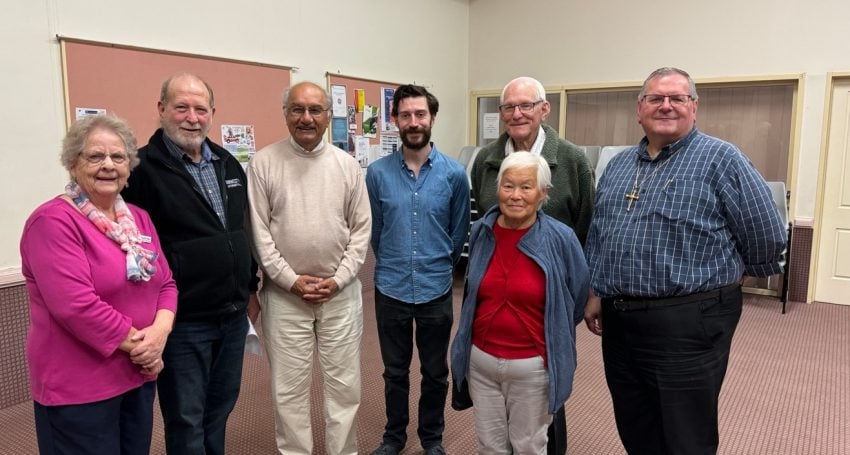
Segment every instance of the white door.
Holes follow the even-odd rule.
[[[832,92],[832,105],[829,117],[829,133],[828,137],[822,211],[820,223],[817,267],[814,298],[816,301],[850,305],[850,79],[835,80]]]

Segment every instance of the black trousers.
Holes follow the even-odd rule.
[[[150,451],[153,422],[153,403],[155,395],[155,382],[148,382],[141,386],[112,398],[96,402],[74,405],[44,406],[34,401],[34,418],[39,452],[43,455],[85,455],[98,454],[121,455],[147,455]]]
[[[387,296],[375,289],[376,315],[380,348],[384,365],[385,399],[387,422],[382,442],[400,449],[406,446],[407,438],[407,426],[409,422],[409,373],[415,339],[420,361],[421,382],[418,406],[418,434],[422,447],[426,449],[442,444],[442,436],[445,426],[444,411],[448,390],[448,370],[447,355],[453,319],[452,291],[432,301],[420,304],[405,303]]]
[[[610,300],[603,299],[603,325],[602,345],[606,379],[612,397],[617,428],[626,451],[631,455],[702,454],[715,454],[718,447],[718,398],[727,368],[732,337],[741,315],[742,295],[738,285],[710,297],[676,305],[620,311]]]

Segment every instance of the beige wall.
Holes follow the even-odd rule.
[[[798,171],[794,196],[794,214],[798,222],[811,221],[815,210],[816,186],[821,140],[826,74],[831,71],[850,70],[846,17],[850,17],[850,3],[845,0],[821,0],[813,2],[777,2],[766,0],[718,0],[714,2],[598,0],[592,2],[576,0],[541,0],[522,3],[508,0],[470,0],[470,91],[500,88],[504,83],[521,74],[537,77],[546,85],[641,81],[656,67],[677,66],[688,71],[696,79],[797,74],[805,74],[802,98],[802,126],[799,143]]]
[[[16,279],[20,264],[18,242],[25,219],[36,206],[61,191],[68,177],[58,162],[59,145],[64,132],[64,107],[59,50],[55,35],[299,67],[293,74],[293,81],[312,80],[325,84],[325,72],[339,72],[352,76],[426,85],[442,101],[433,139],[443,151],[455,154],[465,144],[468,95],[468,4],[466,0],[436,0],[425,2],[402,0],[345,1],[341,0],[258,0],[247,2],[217,0],[177,2],[164,0],[133,2],[97,0],[14,0],[6,4],[0,20],[0,87],[3,103],[0,109],[0,124],[4,125],[3,151],[0,155],[0,282]],[[150,105],[138,109],[154,109],[158,94],[152,92]]]
[[[467,140],[467,107],[469,90],[497,89],[514,76],[528,74],[549,85],[639,81],[656,66],[679,65],[698,79],[708,78],[805,74],[800,132],[794,205],[796,221],[808,221],[814,216],[826,73],[850,70],[845,19],[850,16],[850,4],[844,0],[775,3],[766,0],[698,2],[634,2],[623,0],[540,0],[521,2],[506,0],[436,0],[424,3],[405,0],[313,0],[258,0],[242,4],[220,0],[177,2],[162,0],[132,2],[65,0],[14,1],[6,6],[0,20],[0,89],[4,103],[0,111],[4,150],[0,155],[0,283],[19,268],[18,240],[25,218],[38,204],[61,191],[67,177],[57,158],[64,125],[62,81],[56,35],[294,66],[293,80],[324,80],[325,71],[400,82],[414,81],[430,87],[442,102],[433,138],[443,150],[454,154]],[[139,107],[153,109],[156,95],[151,93],[151,106]],[[210,24],[208,32],[196,24]]]

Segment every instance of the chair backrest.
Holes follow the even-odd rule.
[[[788,204],[785,183],[781,181],[768,181],[767,184],[771,192],[775,204],[776,204],[783,226],[788,226],[789,221]]]
[[[478,146],[466,146],[461,149],[458,160],[465,168],[468,179],[471,186],[471,171],[476,157],[482,147]]]
[[[466,146],[462,147],[458,156],[457,161],[466,169],[471,161],[478,147],[472,146]]]
[[[600,157],[600,152],[603,147],[596,145],[589,145],[585,146],[578,146],[585,154],[588,160],[590,167],[595,170]]]
[[[625,150],[633,146],[606,146],[601,149],[598,162],[596,166],[596,180],[597,183],[602,176],[605,169],[613,157]]]

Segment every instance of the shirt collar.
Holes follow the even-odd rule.
[[[695,125],[688,134],[676,141],[662,148],[655,160],[665,160],[680,150],[688,146],[689,144],[699,132]],[[638,147],[637,153],[640,159],[647,161],[652,161],[647,150],[648,146],[648,140],[645,135]]]
[[[163,130],[163,140],[171,155],[181,162],[186,161],[192,162],[191,157],[169,138]],[[219,157],[212,153],[211,149],[205,140],[202,144],[201,154],[202,158],[201,162],[208,162],[219,159]]]
[[[290,137],[290,142],[293,147],[299,152],[308,155],[315,154],[323,150],[326,144],[323,138],[312,150],[308,150],[303,147],[296,142],[293,137]]]
[[[529,151],[530,152],[535,155],[540,155],[542,151],[545,140],[545,132],[541,124],[539,128],[538,134],[534,143]],[[509,136],[505,145],[505,157],[516,151],[512,142],[512,140]]]
[[[434,159],[436,155],[437,150],[433,142],[430,142],[431,149],[429,153],[428,157],[422,165],[431,167]],[[397,156],[399,163],[403,170],[408,168],[404,159],[403,146],[393,153]]]

